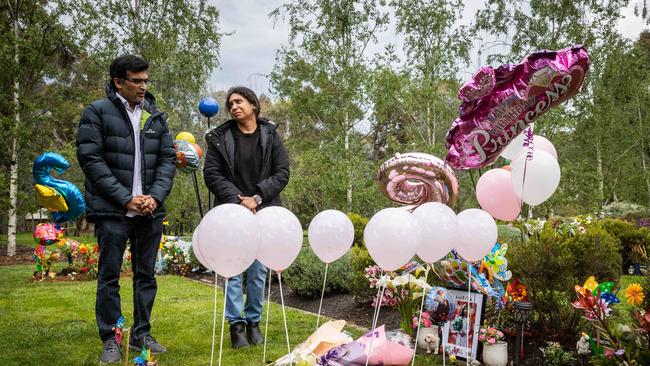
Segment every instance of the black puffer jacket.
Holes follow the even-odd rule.
[[[238,123],[234,120],[228,120],[206,134],[207,151],[204,169],[204,178],[206,186],[215,196],[215,206],[224,203],[241,203],[236,195],[242,195],[241,190],[234,185],[234,174],[235,164],[234,160],[235,150],[234,138],[231,128]],[[258,117],[257,122],[260,129],[260,144],[262,148],[262,159],[261,172],[256,186],[263,200],[260,209],[269,206],[281,206],[280,192],[285,188],[289,180],[289,158],[280,136],[276,131],[277,126],[273,123]]]
[[[85,196],[87,207],[87,219],[92,222],[104,218],[121,218],[128,212],[124,205],[132,199],[133,170],[135,155],[135,145],[132,125],[125,108],[113,87],[109,84],[106,89],[107,98],[93,102],[84,111],[81,118],[77,135],[77,159],[85,174]],[[165,115],[156,108],[154,96],[147,92],[144,99],[140,133],[142,192],[158,200],[159,206],[153,213],[154,219],[165,215],[163,202],[171,190],[175,173],[175,154],[172,137],[169,132]]]

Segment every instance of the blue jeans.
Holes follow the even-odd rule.
[[[231,325],[238,322],[255,323],[260,322],[263,309],[265,284],[266,277],[268,270],[256,259],[246,271],[246,302],[244,307],[242,286],[243,280],[243,274],[232,277],[228,280],[227,289],[226,318]],[[244,316],[242,316],[242,310],[244,310]]]

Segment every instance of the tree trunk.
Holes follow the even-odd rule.
[[[598,184],[598,197],[601,206],[604,205],[604,179],[602,165],[602,158],[601,154],[600,141],[597,141],[596,146],[596,152],[597,162],[596,169]]]
[[[643,124],[640,106],[640,102],[637,94],[637,109],[639,121],[639,135],[641,142],[641,159],[642,163],[643,175],[645,180],[647,192],[648,205],[650,208],[650,180],[648,176],[647,171],[645,145],[645,137],[643,129]]]
[[[347,193],[346,198],[347,196],[347,202],[348,212],[352,212],[352,176],[351,157],[349,151],[349,139],[350,131],[348,118],[348,114],[346,111],[345,116],[345,154],[348,165],[348,182]]]
[[[8,222],[8,239],[7,256],[14,256],[16,253],[16,234],[17,212],[17,186],[18,164],[18,139],[17,135],[20,122],[20,108],[19,104],[20,100],[19,94],[20,86],[17,74],[14,80],[14,89],[13,93],[15,130],[13,136],[10,165],[9,197]],[[14,38],[14,60],[17,67],[19,64],[18,35],[18,21],[17,14],[14,14],[13,30]]]

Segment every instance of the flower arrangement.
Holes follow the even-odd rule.
[[[47,276],[52,277],[56,274],[53,270],[54,264],[60,257],[60,253],[51,251],[47,249],[44,245],[39,245],[35,248],[34,255],[34,259],[36,266],[37,271],[41,273],[41,278],[45,278]]]
[[[95,244],[80,244],[78,247],[78,252],[77,256],[81,261],[80,273],[88,273],[89,278],[96,278],[98,273],[98,268],[99,246],[96,242]]]
[[[169,237],[165,236],[161,245],[161,254],[167,271],[182,275],[188,275],[190,268],[190,263],[189,248],[192,243],[187,243],[181,240],[177,237]]]
[[[412,319],[412,327],[414,330],[418,328],[418,326],[421,327],[428,328],[432,327],[433,323],[428,312],[422,312],[421,318],[419,322],[418,321],[419,317],[415,315]]]
[[[494,327],[489,327],[486,322],[480,330],[478,339],[484,344],[495,344],[504,338],[503,332]]]
[[[605,282],[600,284],[592,277],[587,280],[584,286],[576,286],[576,293],[578,300],[572,303],[573,307],[583,311],[585,317],[593,328],[598,332],[603,341],[603,345],[598,341],[587,335],[592,353],[592,360],[597,364],[632,365],[637,359],[650,360],[650,346],[648,342],[650,338],[650,308],[643,310],[638,308],[642,303],[645,296],[642,287],[636,283],[630,284],[624,292],[627,303],[634,307],[633,314],[638,326],[633,328],[622,324],[611,324],[612,306],[621,302],[612,291],[616,285],[612,282]]]
[[[377,297],[373,300],[372,306],[376,306],[379,299],[382,306],[387,306],[398,309],[401,317],[401,327],[404,332],[408,334],[412,334],[412,317],[419,309],[420,302],[423,295],[424,291],[431,288],[422,274],[424,271],[421,266],[414,270],[415,275],[409,272],[399,275],[392,273],[386,274],[380,277],[382,272],[379,266],[373,265],[365,269],[365,277],[369,280],[371,288],[383,289],[383,295],[381,298]]]

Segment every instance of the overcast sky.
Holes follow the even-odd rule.
[[[267,16],[273,9],[287,1],[281,0],[240,0],[236,1],[220,0],[209,0],[219,9],[221,31],[232,35],[223,37],[220,50],[220,67],[214,71],[209,81],[209,90],[223,90],[235,85],[242,85],[250,87],[258,93],[268,93],[268,80],[261,75],[267,75],[272,71],[275,61],[276,51],[284,44],[288,43],[289,26],[285,20],[281,19],[275,22]],[[627,38],[636,39],[644,28],[643,20],[633,15],[633,3],[623,10],[624,19],[620,21],[617,28]],[[379,35],[380,44],[368,50],[369,54],[381,51],[385,44],[392,43],[397,45],[396,49],[401,50],[401,37],[395,33],[393,23],[386,32]],[[462,23],[468,23],[478,8],[482,6],[482,1],[466,1]],[[471,68],[463,73],[468,75],[479,67],[477,56],[473,55]]]

